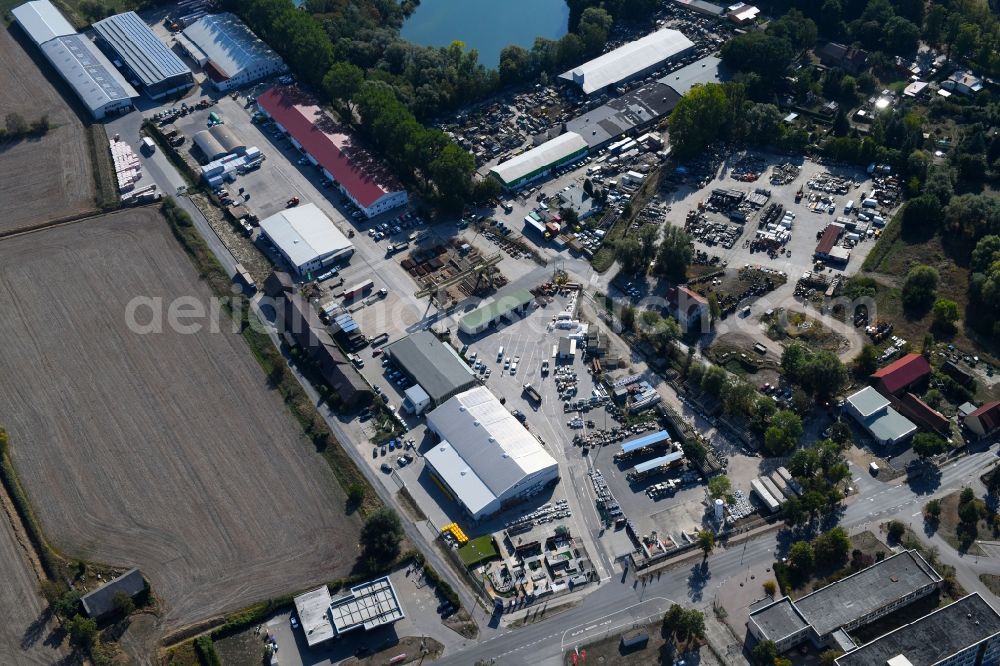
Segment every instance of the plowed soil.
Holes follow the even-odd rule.
[[[301,433],[239,335],[224,324],[222,331],[135,333],[126,325],[126,306],[134,296],[163,297],[164,312],[172,299],[186,295],[206,304],[211,296],[156,209],[130,210],[0,241],[0,337],[5,343],[0,358],[0,419],[8,428],[14,461],[49,540],[66,555],[141,569],[164,604],[163,630],[169,630],[275,595],[283,594],[347,574],[356,559],[359,522],[344,513],[345,499],[326,463]]]

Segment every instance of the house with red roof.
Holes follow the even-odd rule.
[[[970,431],[974,433],[980,438],[988,437],[996,433],[1000,432],[1000,401],[993,401],[983,405],[979,408],[967,415],[964,420],[964,424]]]
[[[877,380],[877,386],[883,394],[898,395],[902,392],[910,389],[927,381],[931,373],[931,368],[926,358],[920,354],[910,353],[872,374],[872,378]]]
[[[951,423],[948,418],[936,410],[912,393],[906,393],[901,396],[891,396],[892,403],[899,412],[923,428],[945,435],[949,432]]]
[[[311,164],[315,165],[369,218],[406,204],[409,196],[397,178],[380,162],[318,106],[315,99],[295,86],[274,86],[257,97],[257,105],[262,113],[272,119],[281,131],[288,134],[293,144],[302,151]]]

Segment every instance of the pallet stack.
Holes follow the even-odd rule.
[[[109,146],[117,178],[119,191],[123,193],[131,191],[138,180],[142,178],[141,165],[138,157],[127,143],[122,141],[110,140]]]

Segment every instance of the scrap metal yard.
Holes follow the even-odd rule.
[[[41,74],[28,45],[22,46],[11,30],[0,30],[0,83],[5,91],[0,103],[0,118],[7,119],[10,114],[19,114],[28,125],[46,117],[51,128],[42,136],[9,141],[0,150],[0,206],[4,212],[0,224],[0,232],[8,231],[41,221],[62,218],[94,209],[94,183],[86,130],[76,114],[50,80]]]
[[[179,296],[208,305],[210,294],[157,210],[136,209],[0,241],[0,304],[19,316],[3,318],[2,330],[7,350],[0,361],[0,369],[9,380],[0,391],[13,459],[43,528],[55,547],[68,556],[142,568],[163,604],[161,630],[174,629],[273,596],[346,575],[354,564],[359,521],[344,514],[345,498],[326,464],[304,437],[239,336],[223,321],[220,333],[207,329],[185,335],[164,323],[163,332],[142,334],[127,327],[127,303],[137,296],[163,299],[164,311]],[[149,308],[135,320],[149,323]]]

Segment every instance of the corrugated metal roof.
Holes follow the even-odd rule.
[[[57,37],[76,34],[76,31],[69,22],[49,0],[33,0],[11,10],[13,17],[35,44],[40,45]]]
[[[639,450],[658,443],[671,440],[669,434],[665,429],[657,432],[623,443],[621,449],[621,453],[628,453]]]
[[[683,458],[683,451],[676,451],[665,455],[639,464],[634,467],[634,471],[641,474],[669,464]]]
[[[52,64],[72,87],[83,102],[93,113],[101,109],[107,104],[136,98],[138,94],[91,41],[82,35],[72,34],[55,38],[41,45],[42,50]]]
[[[229,12],[204,16],[183,31],[184,36],[198,47],[226,78],[232,78],[245,69],[257,69],[261,62],[280,62],[281,58],[234,15]]]
[[[910,353],[895,361],[887,366],[876,371],[872,376],[881,380],[887,391],[894,394],[930,374],[930,366],[927,360],[923,355],[916,353]]]
[[[471,370],[452,348],[438,340],[431,331],[421,330],[399,340],[393,342],[385,347],[386,352],[408,373],[422,386],[436,403],[441,403],[457,392],[475,385],[475,378]]]
[[[383,164],[362,147],[354,142],[353,137],[342,130],[330,117],[325,114],[312,97],[295,87],[273,87],[257,97],[257,105],[286,129],[296,141],[330,173],[336,180],[362,207],[369,208],[386,194],[404,191],[402,185]]]
[[[502,498],[506,492],[529,475],[557,467],[557,463],[538,441],[486,387],[480,386],[455,396],[428,414],[427,419],[428,426],[453,448],[463,462],[482,482],[495,497]]]
[[[311,203],[294,208],[285,209],[261,221],[259,226],[297,268],[317,259],[338,255],[354,249],[346,237],[316,205]]]
[[[516,309],[534,300],[534,296],[527,289],[517,289],[501,295],[493,301],[479,307],[463,316],[460,323],[464,328],[477,329],[482,325]]]
[[[587,142],[578,134],[574,132],[567,132],[509,160],[494,167],[490,170],[505,183],[512,183],[538,170],[557,163],[568,158],[575,153],[586,150],[588,146]]]
[[[628,79],[640,72],[686,52],[694,47],[694,43],[679,31],[667,28],[659,30],[602,55],[560,75],[560,78],[573,82],[580,86],[584,93],[589,94]]]
[[[145,86],[152,86],[174,77],[190,76],[191,72],[181,59],[160,40],[146,23],[133,10],[106,18],[93,25],[95,32],[104,38],[122,60]]]

